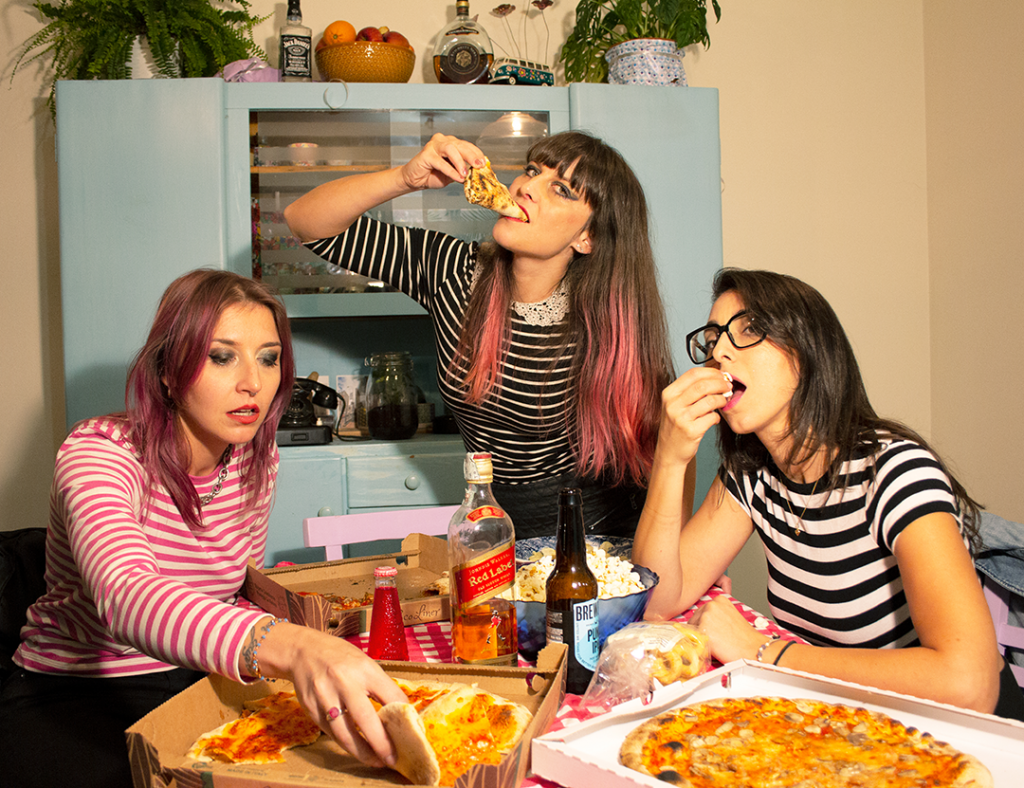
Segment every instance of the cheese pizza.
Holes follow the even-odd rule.
[[[491,167],[489,160],[485,158],[485,166],[478,168],[470,168],[464,184],[464,190],[466,198],[470,203],[477,204],[495,211],[501,215],[516,218],[528,223],[529,217],[525,212],[513,199],[508,190],[498,179]]]
[[[767,697],[715,699],[675,709],[648,720],[630,732],[619,749],[622,765],[682,788],[740,785],[752,788],[811,786],[815,788],[845,788],[849,786],[885,786],[889,788],[991,788],[994,784],[989,770],[977,759],[914,728],[906,726],[877,711],[814,700]]]

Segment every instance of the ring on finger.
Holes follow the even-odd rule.
[[[342,713],[341,709],[337,706],[333,706],[328,709],[326,713],[329,720],[332,721],[336,720]]]

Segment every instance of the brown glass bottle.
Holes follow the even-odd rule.
[[[585,692],[596,667],[599,650],[598,613],[597,609],[598,581],[587,564],[581,493],[579,489],[565,488],[560,491],[556,543],[555,564],[546,584],[546,637],[548,642],[561,642],[567,644],[567,691],[577,695]]]

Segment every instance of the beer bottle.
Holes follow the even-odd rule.
[[[450,521],[448,532],[453,661],[472,664],[514,666],[518,664],[517,621],[515,603],[498,595],[514,587],[515,575],[514,527],[511,520],[495,499],[491,490],[493,473],[490,453],[467,453],[464,463],[464,473],[467,485],[464,501]]]
[[[561,642],[567,644],[567,693],[584,694],[596,667],[599,651],[599,637],[597,603],[598,595],[598,581],[587,564],[581,494],[579,489],[563,488],[560,493],[556,540],[555,564],[546,584],[546,637],[548,642]]]

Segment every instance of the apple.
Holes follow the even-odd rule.
[[[390,30],[383,34],[383,40],[387,43],[407,48],[411,48],[408,39],[402,34],[396,31]]]
[[[376,27],[366,27],[359,31],[355,40],[380,42],[384,40],[381,31]]]
[[[326,38],[322,37],[321,38],[316,45],[315,50],[317,52],[327,47],[328,44]]]

